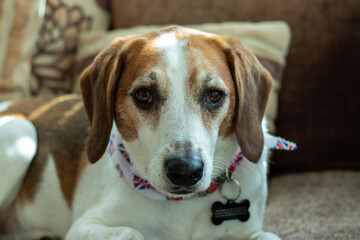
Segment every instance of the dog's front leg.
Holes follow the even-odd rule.
[[[65,238],[65,240],[80,240],[78,239],[85,240],[143,240],[145,239],[142,234],[135,230],[129,227],[111,227],[99,224],[93,223],[86,223],[82,224],[74,224],[70,229]]]

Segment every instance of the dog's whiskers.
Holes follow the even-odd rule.
[[[218,160],[218,162],[214,162],[213,167],[212,178],[213,178],[221,174],[223,174],[221,173],[227,170],[225,169],[227,169],[225,165],[220,162],[222,162],[222,158],[216,157],[215,156],[214,160]]]

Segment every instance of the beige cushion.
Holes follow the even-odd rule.
[[[29,82],[31,71],[31,56],[34,52],[36,41],[42,20],[38,12],[41,0],[29,0],[25,1],[17,0],[2,0],[0,3],[0,102],[4,100],[15,99],[30,96],[30,87]]]
[[[104,8],[103,1],[95,0],[47,0],[44,21],[42,25],[38,41],[37,40],[36,51],[33,57],[31,84],[31,90],[34,95],[48,95],[70,93],[73,82],[73,70],[74,58],[77,47],[78,39],[79,34],[83,32],[100,31],[105,31],[109,27],[110,19],[109,13]]]
[[[285,61],[290,41],[290,30],[286,22],[276,21],[270,22],[253,23],[245,22],[211,23],[185,26],[207,32],[228,36],[233,36],[239,38],[246,47],[256,54],[265,67],[270,71],[275,81],[273,87],[267,107],[266,112],[268,119],[270,131],[275,131],[274,119],[276,119],[277,111],[278,92],[280,87],[280,82],[283,68],[285,65]],[[137,34],[141,34],[161,28],[163,26],[139,26],[131,28],[114,30],[106,33],[102,32],[94,33],[85,33],[80,36],[79,43],[79,48],[76,57],[76,71],[75,76],[79,76],[84,68],[89,65],[96,54],[111,43],[114,38],[127,36]],[[77,81],[74,86],[74,91],[79,92],[79,86]]]

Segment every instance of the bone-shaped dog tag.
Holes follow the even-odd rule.
[[[212,223],[215,225],[220,225],[223,221],[227,220],[238,219],[242,222],[246,222],[250,217],[249,209],[250,205],[250,201],[246,199],[241,202],[237,203],[232,200],[228,200],[226,204],[224,204],[220,202],[215,202],[212,206]]]

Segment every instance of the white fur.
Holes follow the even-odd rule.
[[[57,175],[53,158],[49,156],[42,176],[42,180],[34,200],[33,204],[25,204],[24,207],[17,205],[17,215],[21,226],[26,229],[48,229],[61,236],[65,235],[71,223],[71,214],[60,189],[60,184]]]
[[[187,239],[278,239],[275,235],[262,232],[262,222],[267,195],[266,168],[268,149],[264,148],[260,161],[256,164],[244,159],[232,176],[240,183],[241,191],[240,199],[248,199],[250,203],[250,219],[244,223],[237,220],[226,221],[217,227],[211,223],[211,206],[216,201],[227,202],[218,191],[203,197],[197,197],[189,200],[173,201],[160,201],[152,200],[138,193],[124,179],[120,179],[106,152],[96,164],[86,166],[82,174],[76,189],[70,213],[61,195],[52,160],[49,161],[40,190],[33,204],[29,205],[24,209],[18,209],[18,215],[25,228],[44,227],[53,231],[68,240],[89,239],[149,239],[153,240],[162,239],[180,240]],[[197,190],[204,190],[210,185],[211,176],[224,170],[232,159],[238,146],[235,135],[223,140],[218,138],[217,134],[221,119],[214,119],[215,127],[209,132],[203,125],[201,118],[189,105],[185,84],[189,76],[188,62],[186,52],[186,40],[180,40],[168,33],[163,35],[153,43],[163,53],[165,65],[153,70],[158,73],[158,82],[168,81],[170,90],[169,97],[159,120],[158,127],[154,129],[144,124],[138,128],[138,140],[125,143],[138,171],[150,181],[152,185],[162,191],[166,191],[169,183],[164,173],[162,154],[166,149],[174,151],[169,145],[177,141],[184,143],[191,140],[193,152],[201,148],[204,165],[204,174],[202,179],[197,185]],[[225,114],[229,105],[226,101],[220,116]],[[221,79],[216,79],[214,84],[221,84]],[[207,73],[201,73],[202,77]]]

